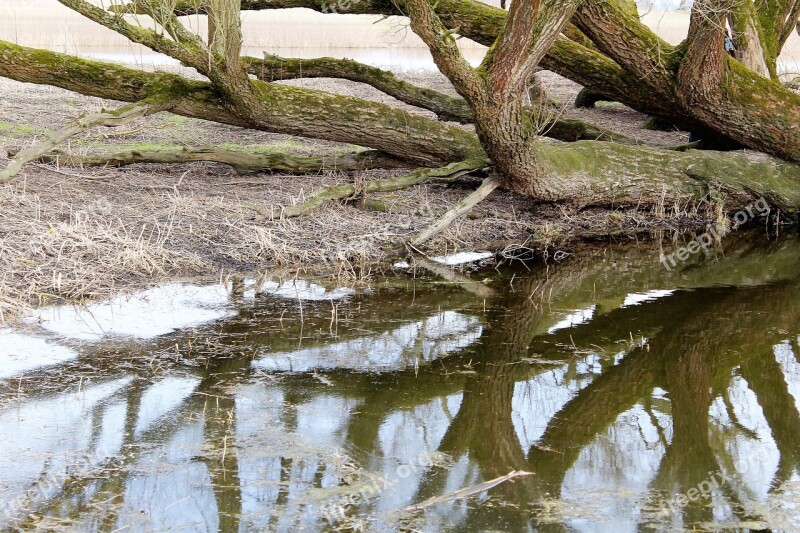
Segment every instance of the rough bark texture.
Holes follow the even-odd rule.
[[[155,150],[130,150],[104,155],[87,155],[71,154],[58,151],[51,151],[38,158],[38,162],[77,167],[92,166],[120,167],[135,164],[176,164],[203,161],[227,164],[241,174],[257,172],[272,172],[303,175],[327,171],[354,171],[376,169],[404,168],[408,164],[375,151],[371,151],[323,157],[305,157],[278,153],[272,154],[255,154],[214,147],[195,148],[180,147]]]

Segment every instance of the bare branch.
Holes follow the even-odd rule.
[[[138,7],[136,11],[148,15],[162,27],[165,29],[175,42],[189,47],[194,51],[204,53],[208,52],[205,46],[199,36],[188,30],[179,20],[172,6],[164,4],[166,2],[155,0],[133,0],[134,5]],[[195,59],[200,65],[208,59],[203,57],[199,57]],[[196,3],[200,3],[199,0],[195,0]]]
[[[169,56],[187,65],[197,68],[198,59],[202,58],[203,49],[198,49],[190,43],[179,43],[166,38],[155,31],[132,24],[126,21],[121,14],[111,13],[84,0],[57,0],[62,4],[95,22],[104,26],[124,36],[133,42],[143,45],[155,51]]]
[[[440,219],[420,233],[410,241],[411,245],[416,247],[426,242],[438,234],[449,226],[458,218],[466,213],[475,206],[490,195],[494,190],[501,186],[501,182],[495,177],[488,177],[482,183],[478,189],[459,202],[444,214]]]
[[[362,193],[395,191],[432,181],[445,182],[453,181],[463,176],[486,166],[487,162],[483,160],[472,160],[451,164],[445,167],[432,169],[419,169],[405,175],[371,181],[365,183],[358,187],[354,184],[345,184],[322,187],[312,194],[310,198],[300,205],[286,208],[280,214],[287,217],[292,217],[305,215],[331,201],[347,198]]]
[[[410,19],[412,29],[427,45],[437,66],[450,80],[456,89],[468,102],[480,98],[484,91],[483,84],[473,69],[465,59],[458,48],[456,41],[456,34],[458,29],[447,29],[441,21],[427,0],[406,0],[405,4],[408,11],[407,15]]]
[[[105,111],[81,117],[66,127],[55,132],[47,139],[41,143],[21,151],[16,154],[6,168],[0,174],[0,184],[8,182],[18,174],[26,163],[33,161],[75,135],[97,126],[103,126],[114,127],[123,125],[146,115],[159,111],[163,108],[149,103],[142,102],[126,105],[114,111]]]

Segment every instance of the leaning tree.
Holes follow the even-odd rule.
[[[773,3],[756,0],[697,0],[693,5],[688,39],[676,46],[669,45],[641,23],[633,0],[515,0],[508,12],[473,0],[353,0],[333,5],[317,0],[137,0],[101,5],[85,0],[57,0],[64,5],[135,42],[172,57],[204,76],[203,82],[164,72],[145,72],[0,41],[0,76],[130,103],[118,109],[80,118],[42,145],[21,152],[0,176],[0,181],[11,179],[25,161],[48,156],[45,152],[73,134],[98,124],[114,125],[160,111],[266,131],[350,143],[371,150],[334,159],[234,157],[218,150],[176,150],[155,154],[118,154],[103,163],[154,161],[219,160],[245,169],[270,168],[301,173],[320,167],[356,168],[407,167],[410,173],[358,185],[346,184],[321,189],[304,204],[280,211],[287,216],[307,213],[325,202],[362,192],[394,190],[422,182],[448,180],[476,171],[488,173],[483,185],[447,217],[469,207],[499,186],[540,201],[567,202],[577,205],[647,205],[725,197],[728,207],[738,207],[763,196],[784,210],[797,211],[800,199],[800,96],[772,78],[784,33],[797,23],[800,0]],[[323,12],[406,16],[459,96],[454,97],[411,84],[385,71],[348,60],[325,58],[303,61],[272,56],[242,57],[240,10],[304,7]],[[593,126],[558,118],[543,92],[531,90],[536,70],[544,68],[557,72],[598,93],[712,139],[762,152],[676,151],[639,146]],[[401,101],[434,112],[438,119],[374,102],[275,82],[299,77],[335,77],[369,84]],[[723,52],[726,19],[739,28],[744,4],[759,25],[756,38],[744,31],[750,51],[759,47],[766,71],[750,60],[741,63]],[[480,66],[472,68],[461,55],[455,41],[462,36],[490,46]],[[206,15],[209,23],[207,36],[193,32],[180,18],[190,14]],[[137,23],[139,14],[150,16],[153,27]],[[574,142],[541,142],[543,134]]]

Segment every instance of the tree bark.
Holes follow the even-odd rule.
[[[587,0],[581,4],[572,20],[598,49],[594,50],[563,37],[558,38],[542,61],[543,66],[614,100],[656,117],[667,119],[689,131],[706,131],[708,135],[728,137],[745,146],[791,161],[800,162],[800,102],[799,95],[743,66],[731,58],[725,61],[726,76],[716,101],[698,101],[695,106],[685,107],[676,96],[677,75],[686,46],[673,47],[659,38],[618,0]],[[458,34],[490,46],[499,34],[508,14],[499,8],[466,0],[440,0],[435,8],[445,27],[458,29]],[[359,0],[339,6],[336,13],[402,15],[406,5],[401,2],[396,5],[379,0]],[[242,9],[273,9],[303,7],[322,12],[325,5],[313,0],[251,0],[243,2]],[[788,3],[780,2],[780,10],[765,14],[779,20]],[[781,28],[795,26],[797,13],[792,23],[790,13],[781,23]]]
[[[228,165],[240,174],[259,172],[275,172],[289,174],[305,175],[327,171],[356,171],[379,169],[406,168],[408,164],[375,151],[368,151],[350,154],[315,157],[305,157],[278,153],[272,154],[256,154],[214,147],[190,148],[184,147],[155,150],[129,150],[110,154],[90,155],[71,154],[58,151],[47,152],[37,159],[39,162],[76,167],[120,167],[135,164],[178,164],[196,162],[214,162]]]

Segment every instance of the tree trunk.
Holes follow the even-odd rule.
[[[766,51],[762,44],[763,38],[763,31],[754,4],[750,1],[742,1],[734,4],[729,17],[729,22],[732,29],[732,39],[736,48],[736,58],[747,67],[764,77],[777,78],[777,57],[768,56]]]
[[[685,50],[684,46],[674,47],[659,38],[618,0],[586,0],[579,7],[573,21],[598,49],[593,50],[563,37],[557,39],[542,62],[543,66],[609,98],[656,117],[667,119],[689,131],[702,130],[721,138],[729,137],[742,145],[791,161],[800,162],[800,128],[795,127],[800,121],[800,95],[742,66],[732,59],[726,60],[725,88],[721,88],[718,101],[697,101],[694,106],[684,107],[676,95],[677,75]],[[490,47],[503,27],[508,13],[499,8],[466,0],[439,0],[435,8],[445,26],[458,29],[459,34]],[[388,4],[378,0],[359,0],[339,5],[336,13],[403,15],[406,3]],[[271,9],[302,7],[325,12],[315,0],[248,0],[242,3],[242,9]],[[786,12],[780,28],[793,27],[797,22],[797,13],[791,18],[789,11],[794,4],[788,0],[775,2],[776,10],[764,13],[762,19],[777,20]],[[773,2],[764,2],[761,6],[771,7]],[[695,2],[694,10],[700,9],[699,2]]]

